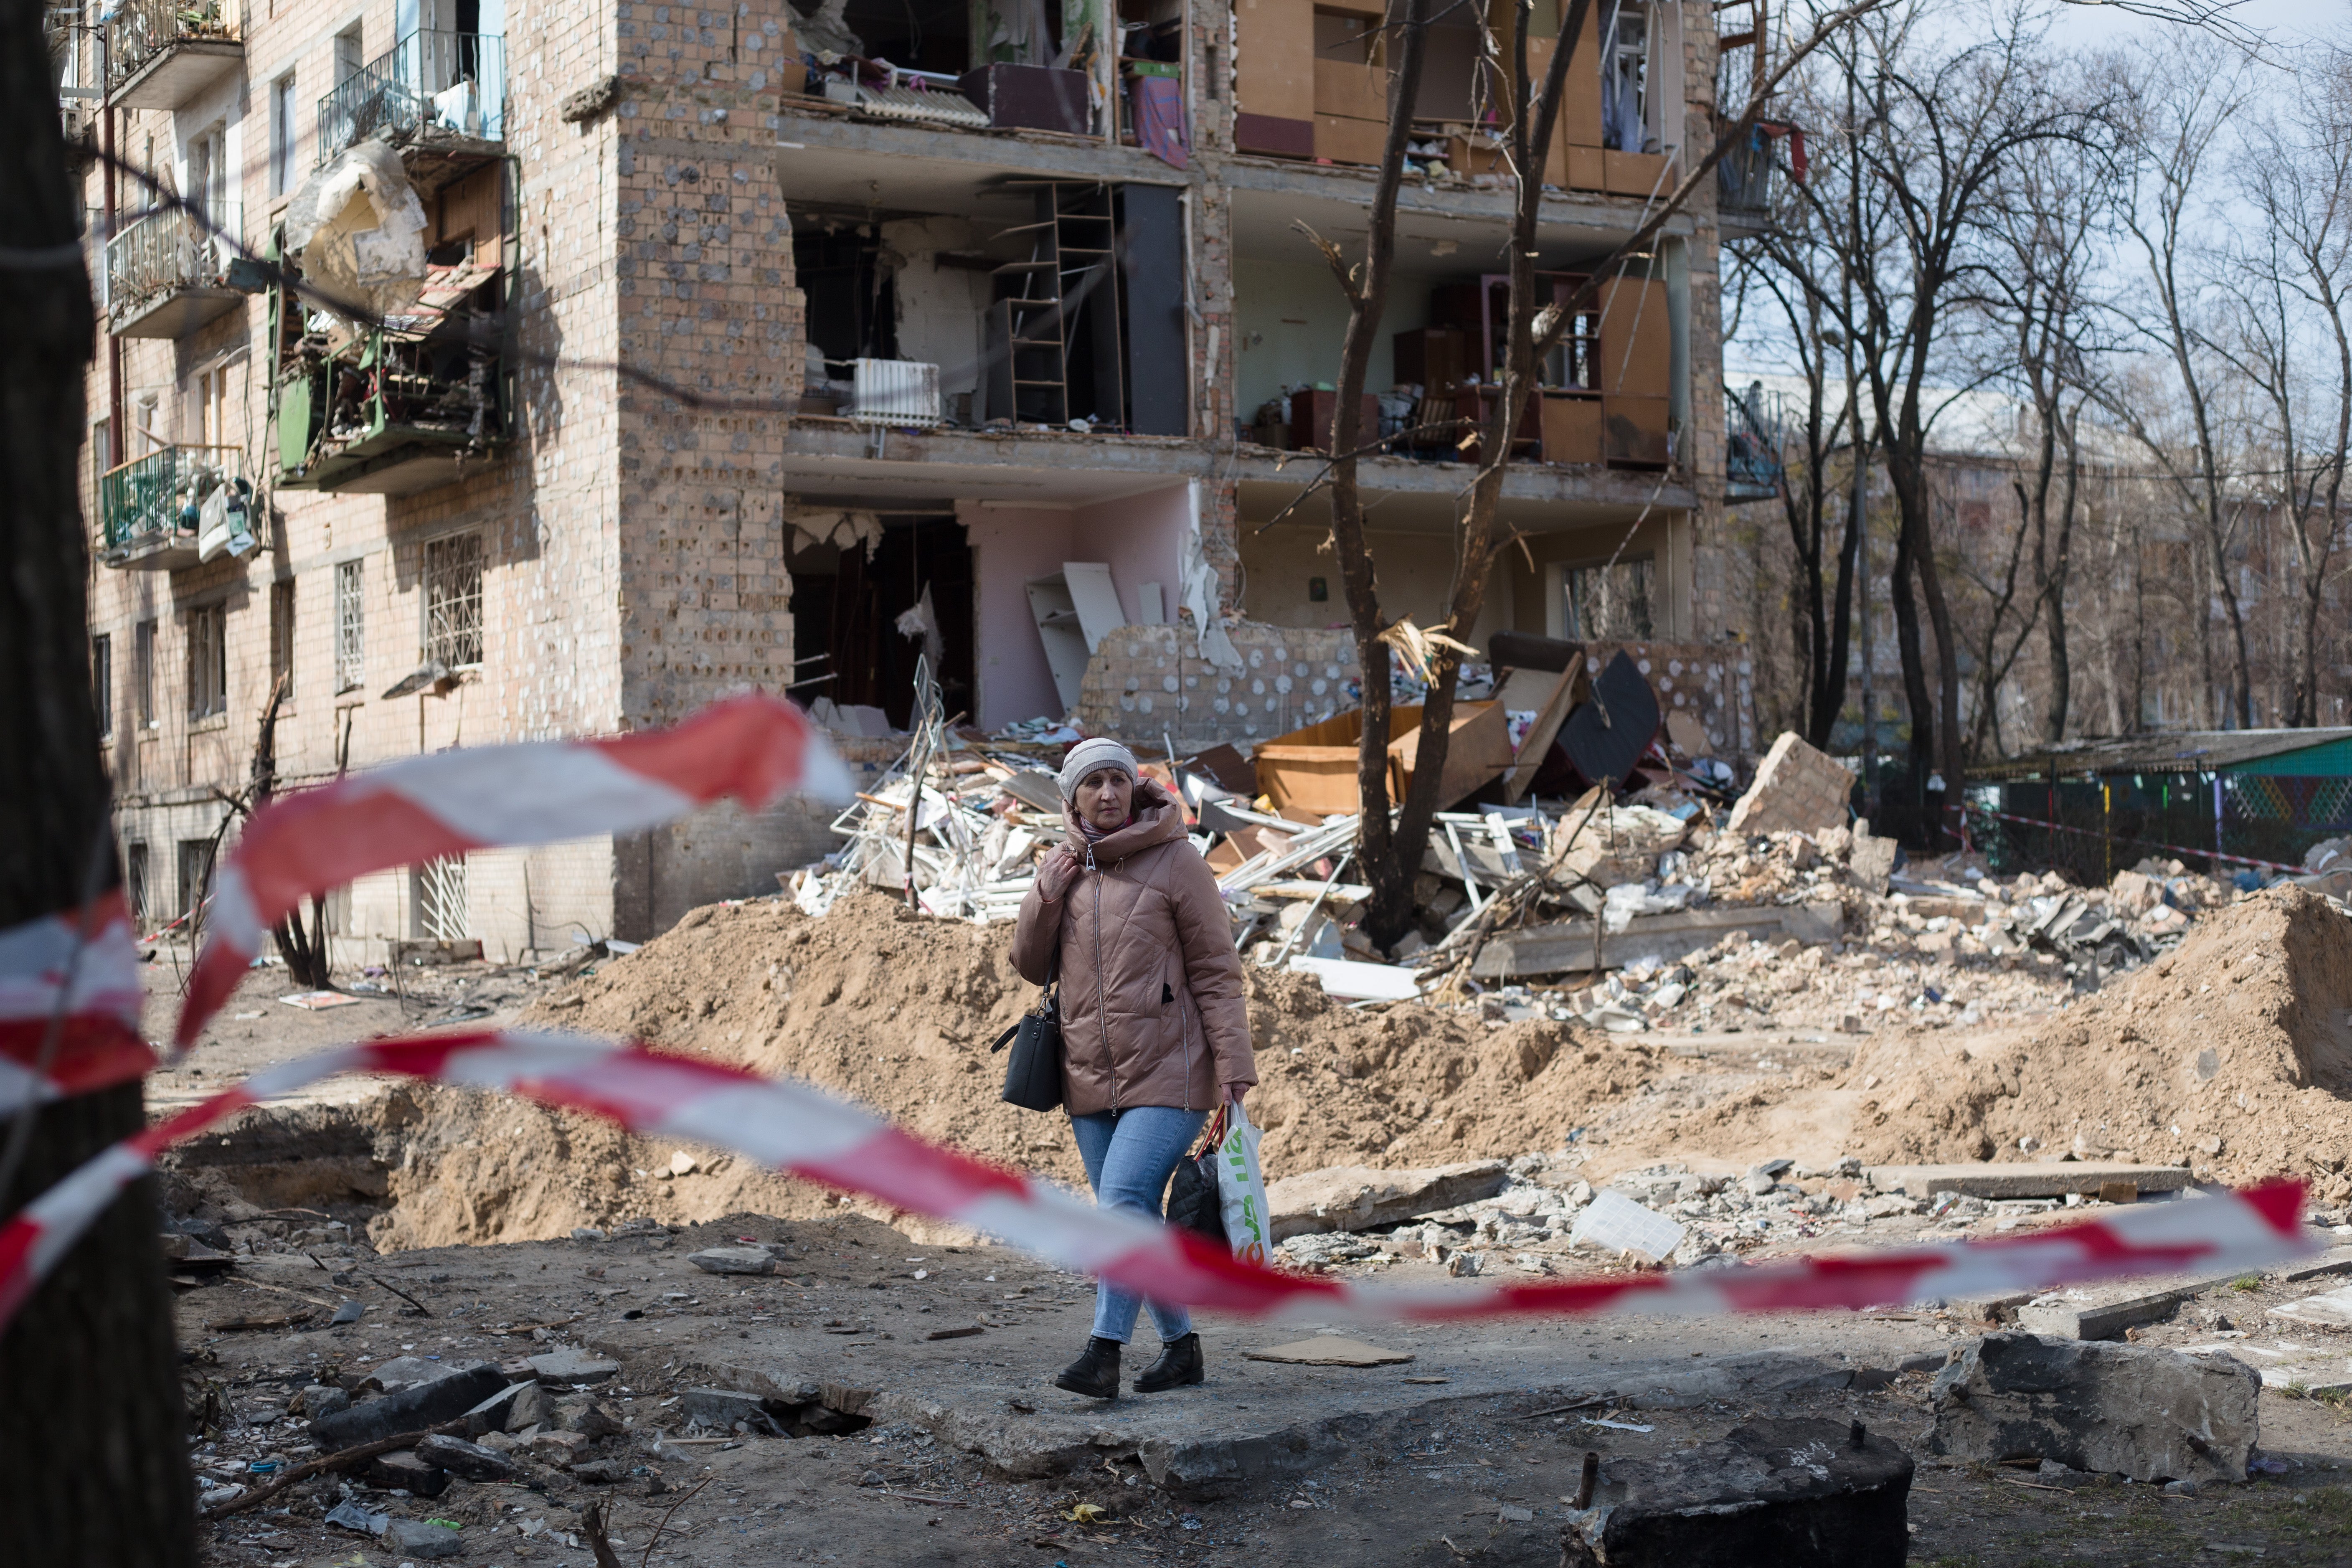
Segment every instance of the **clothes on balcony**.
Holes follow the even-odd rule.
[[[1139,145],[1148,153],[1179,170],[1188,167],[1189,147],[1181,82],[1174,79],[1147,76],[1131,79],[1132,113]]]

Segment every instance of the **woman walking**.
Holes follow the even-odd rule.
[[[1013,954],[1018,973],[1035,984],[1058,977],[1066,1102],[1086,1171],[1099,1206],[1159,1216],[1176,1166],[1221,1099],[1238,1105],[1255,1079],[1238,955],[1214,876],[1187,839],[1181,805],[1153,781],[1139,779],[1133,753],[1117,742],[1097,738],[1073,746],[1058,777],[1069,837],[1045,861],[1020,911]],[[1093,1332],[1085,1353],[1055,1378],[1057,1386],[1098,1399],[1117,1396],[1120,1357],[1141,1305],[1137,1297],[1100,1281]],[[1146,1393],[1204,1382],[1203,1354],[1185,1308],[1151,1302],[1149,1308],[1163,1348],[1133,1385]]]

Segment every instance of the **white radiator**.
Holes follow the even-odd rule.
[[[865,424],[897,426],[934,426],[941,422],[939,366],[933,363],[863,358],[854,361],[854,401],[845,416]]]

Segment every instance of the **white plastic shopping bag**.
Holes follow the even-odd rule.
[[[1230,1106],[1225,1130],[1214,1153],[1217,1180],[1224,1231],[1235,1255],[1254,1263],[1265,1263],[1270,1245],[1270,1207],[1259,1163],[1258,1150],[1261,1135],[1240,1105]]]

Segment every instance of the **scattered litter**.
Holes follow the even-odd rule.
[[[312,991],[287,994],[277,999],[280,1004],[305,1010],[325,1010],[356,1004],[362,998],[333,991]],[[258,1017],[258,1014],[248,1016]]]
[[[1586,1417],[1582,1419],[1583,1425],[1646,1434],[1655,1431],[1654,1425],[1627,1423],[1611,1419]]]
[[[379,1536],[385,1532],[390,1518],[388,1513],[368,1510],[351,1500],[344,1500],[324,1516],[324,1521],[357,1532]]]

